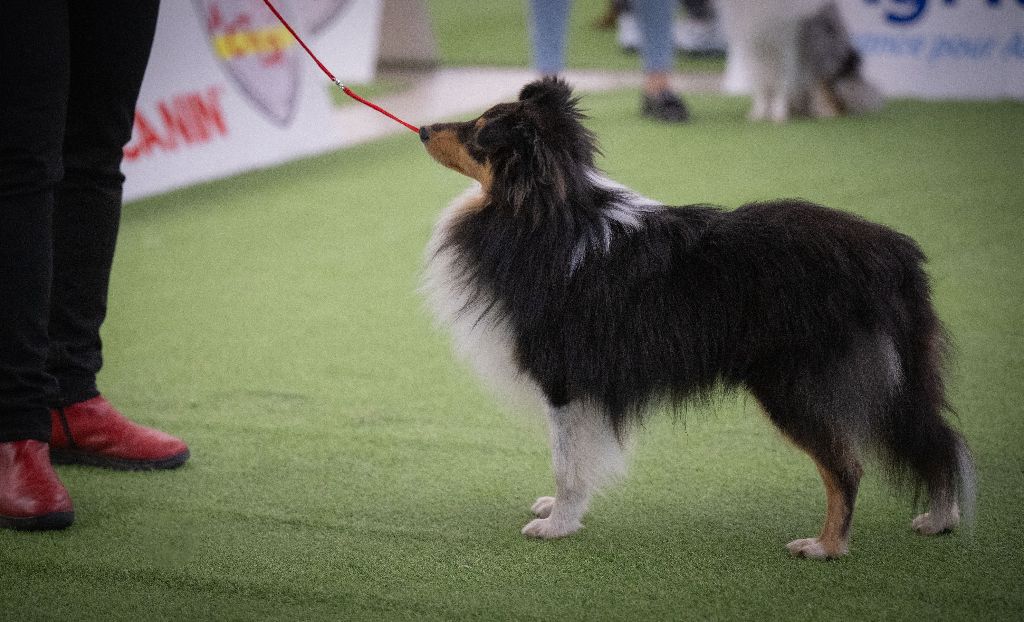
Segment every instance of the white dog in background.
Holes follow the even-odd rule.
[[[836,5],[830,0],[716,0],[728,41],[729,68],[727,72],[727,88],[741,82],[749,85],[753,100],[749,119],[783,122],[794,116],[829,117],[873,111],[883,106],[883,98],[877,90],[863,79],[860,70],[860,60]]]

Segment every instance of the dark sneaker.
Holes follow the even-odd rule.
[[[671,91],[665,90],[654,96],[643,94],[641,113],[643,116],[666,122],[686,122],[690,118],[684,102]]]

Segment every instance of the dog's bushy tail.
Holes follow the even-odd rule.
[[[962,518],[970,523],[975,514],[976,474],[972,455],[964,439],[943,417],[943,412],[954,413],[947,400],[944,378],[949,357],[949,342],[947,334],[932,307],[927,277],[916,260],[909,269],[902,288],[902,300],[897,305],[894,338],[903,377],[876,432],[884,462],[897,482],[911,485],[918,494],[923,490],[928,494],[930,508],[952,508],[957,503]]]

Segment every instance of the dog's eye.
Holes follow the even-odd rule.
[[[479,147],[485,150],[495,149],[499,147],[507,141],[507,129],[501,119],[490,119],[479,125],[476,132],[476,142]]]

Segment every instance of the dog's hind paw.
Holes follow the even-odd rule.
[[[952,510],[945,512],[930,511],[919,515],[913,519],[911,525],[914,530],[923,535],[936,535],[951,531],[959,525],[959,511],[955,506]]]
[[[807,538],[792,541],[786,545],[788,550],[793,556],[814,559],[832,559],[846,555],[848,551],[845,546],[834,550],[829,550],[819,538]]]
[[[531,512],[539,518],[546,518],[550,515],[555,502],[555,498],[550,496],[543,496],[538,498],[531,507]]]
[[[571,521],[556,521],[550,518],[540,518],[530,521],[520,532],[526,536],[545,539],[553,539],[568,536],[580,530],[583,526],[581,522],[577,520]]]

